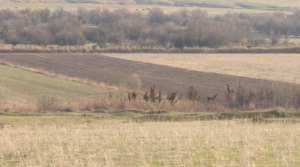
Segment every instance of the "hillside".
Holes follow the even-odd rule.
[[[218,100],[224,102],[225,100],[226,84],[233,85],[239,83],[243,85],[255,87],[262,87],[268,85],[277,85],[281,87],[292,87],[296,91],[300,86],[286,83],[277,83],[261,79],[242,77],[237,77],[233,75],[226,75],[187,70],[180,68],[171,67],[166,64],[159,65],[128,60],[121,59],[95,54],[1,54],[0,59],[2,61],[29,67],[34,69],[42,67],[44,71],[49,71],[67,76],[79,78],[87,78],[92,81],[103,82],[108,85],[118,85],[134,74],[139,75],[141,82],[141,89],[146,91],[149,90],[150,86],[155,85],[157,89],[161,89],[163,94],[171,92],[176,92],[181,96],[185,96],[187,88],[192,85],[196,87],[201,93],[201,97],[207,97],[219,93]]]
[[[0,91],[3,96],[8,99],[35,99],[43,95],[58,96],[64,98],[70,99],[74,99],[92,97],[99,97],[106,93],[107,90],[103,87],[95,86],[68,80],[66,79],[54,77],[24,70],[3,65],[0,65]]]

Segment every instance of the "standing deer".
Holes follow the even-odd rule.
[[[135,92],[128,92],[128,99],[129,101],[134,100],[135,101],[137,97],[138,93],[134,91]]]
[[[161,90],[159,90],[158,97],[155,97],[158,99],[159,103],[162,101],[162,95]]]
[[[167,96],[167,100],[169,100],[173,106],[173,103],[176,97],[177,92],[173,93],[168,93]]]
[[[151,87],[150,90],[150,98],[152,102],[155,102],[157,92],[156,94],[155,90],[155,85]]]
[[[194,102],[195,101],[200,99],[200,96],[198,95],[198,91],[192,86],[191,85],[187,91],[187,96],[189,100]]]
[[[143,97],[143,100],[147,102],[148,102],[149,98],[148,92],[146,92]]]

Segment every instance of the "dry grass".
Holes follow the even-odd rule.
[[[299,84],[300,82],[299,75],[300,71],[298,67],[300,67],[300,54],[142,54],[104,54],[107,56],[136,61],[168,66],[204,72],[246,77],[254,78],[271,80],[276,81],[282,81]]]
[[[299,166],[300,162],[300,131],[299,124],[283,123],[254,123],[250,120],[216,121],[184,122],[159,122],[137,123],[129,121],[108,119],[100,120],[84,117],[78,118],[65,116],[63,117],[44,117],[38,119],[31,117],[25,119],[29,122],[25,124],[18,122],[12,126],[4,126],[4,130],[0,130],[0,162],[2,166],[106,166],[208,166],[295,166]],[[7,119],[15,119],[17,118],[4,117]]]

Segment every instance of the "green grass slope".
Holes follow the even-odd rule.
[[[5,97],[10,98],[27,98],[32,99],[42,96],[40,95],[45,95],[56,96],[69,99],[72,98],[78,99],[86,97],[98,97],[102,96],[106,93],[107,89],[103,87],[91,85],[54,77],[24,70],[3,65],[0,65],[0,90]]]

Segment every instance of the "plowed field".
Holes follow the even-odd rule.
[[[38,69],[42,69],[54,73],[66,75],[72,77],[85,78],[99,82],[103,82],[107,84],[116,85],[120,85],[122,82],[133,74],[138,74],[141,78],[143,90],[148,90],[151,85],[156,85],[156,88],[161,89],[164,93],[171,92],[177,92],[183,96],[185,95],[188,87],[192,85],[196,87],[199,90],[202,97],[212,96],[218,92],[218,100],[223,102],[226,89],[226,84],[232,85],[240,83],[245,86],[257,87],[260,86],[275,86],[294,88],[299,88],[300,86],[293,84],[257,79],[218,74],[196,71],[153,64],[133,61],[98,55],[99,54],[0,54],[0,61],[6,61],[11,63]]]

